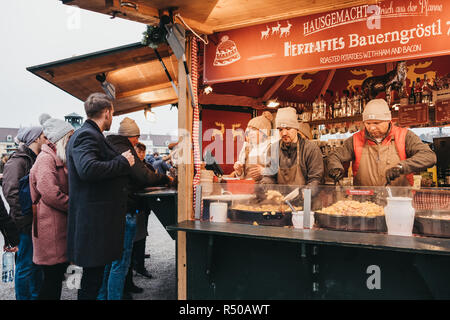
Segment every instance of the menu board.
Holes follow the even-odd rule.
[[[414,105],[400,106],[398,117],[398,122],[400,126],[407,126],[427,124],[429,122],[429,118],[428,105],[426,104],[416,104]]]
[[[444,100],[446,101],[442,101],[436,102],[435,109],[435,119],[436,123],[439,123],[450,122],[450,100]]]

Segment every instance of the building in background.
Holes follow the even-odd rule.
[[[142,134],[139,139],[141,143],[145,144],[147,148],[147,153],[152,153],[157,152],[161,155],[165,154],[169,154],[169,151],[168,146],[170,143],[178,141],[178,139],[176,136],[164,135],[160,135]]]
[[[16,150],[17,149],[17,145],[15,144],[14,139],[17,135],[19,128],[0,128],[0,155],[2,154],[9,153]]]
[[[82,126],[83,122],[83,117],[79,115],[76,113],[72,113],[70,114],[65,116],[65,121],[71,124],[75,129],[76,130]]]

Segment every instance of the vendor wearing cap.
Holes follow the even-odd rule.
[[[391,121],[391,113],[385,99],[372,99],[365,107],[363,114],[364,129],[359,131],[349,138],[345,140],[343,146],[336,149],[328,158],[329,176],[336,181],[340,180],[344,174],[342,162],[353,161],[354,185],[365,186],[383,186],[389,183],[395,186],[413,186],[412,172],[420,171],[433,166],[436,162],[436,155],[428,146],[422,142],[418,136],[406,128],[401,128],[393,125]]]
[[[276,116],[276,127],[279,132],[280,140],[273,143],[269,150],[269,154],[271,165],[272,176],[278,184],[315,186],[321,183],[324,170],[323,165],[322,154],[318,146],[313,142],[304,138],[308,136],[307,131],[299,131],[305,128],[300,126],[295,108],[288,107],[279,109]]]
[[[238,157],[238,161],[236,161],[233,167],[235,176],[239,177],[242,179],[252,179],[256,181],[260,181],[263,175],[264,170],[268,164],[267,152],[270,145],[270,139],[269,139],[272,127],[272,120],[273,118],[271,112],[265,111],[261,116],[255,117],[248,122],[246,131],[245,132],[245,141]]]

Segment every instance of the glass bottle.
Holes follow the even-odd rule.
[[[429,84],[426,73],[424,76],[424,82],[423,82],[421,90],[422,90],[422,103],[429,105],[432,99],[431,98],[431,89],[429,88]]]
[[[412,105],[416,103],[415,86],[415,81],[413,81],[411,87],[409,98],[409,105]]]
[[[338,118],[340,117],[339,113],[340,105],[340,100],[338,92],[336,92],[335,97],[333,108],[334,108],[334,113],[333,118]]]
[[[2,256],[2,282],[6,282],[5,283],[14,281],[14,253],[12,252],[4,252]]]
[[[406,78],[403,82],[402,87],[400,89],[399,96],[400,100],[400,104],[401,106],[408,105],[409,96],[408,95],[406,88]]]
[[[323,94],[320,95],[319,106],[319,118],[320,120],[324,120],[325,119],[325,115],[326,105],[323,95]]]
[[[422,94],[420,82],[421,81],[419,77],[417,77],[416,81],[415,94],[416,98],[415,99],[416,102],[414,103],[421,103],[422,99]]]

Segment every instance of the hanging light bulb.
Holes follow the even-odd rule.
[[[274,100],[269,100],[268,102],[267,100],[266,106],[270,108],[274,108],[279,106],[281,104],[278,101]]]

